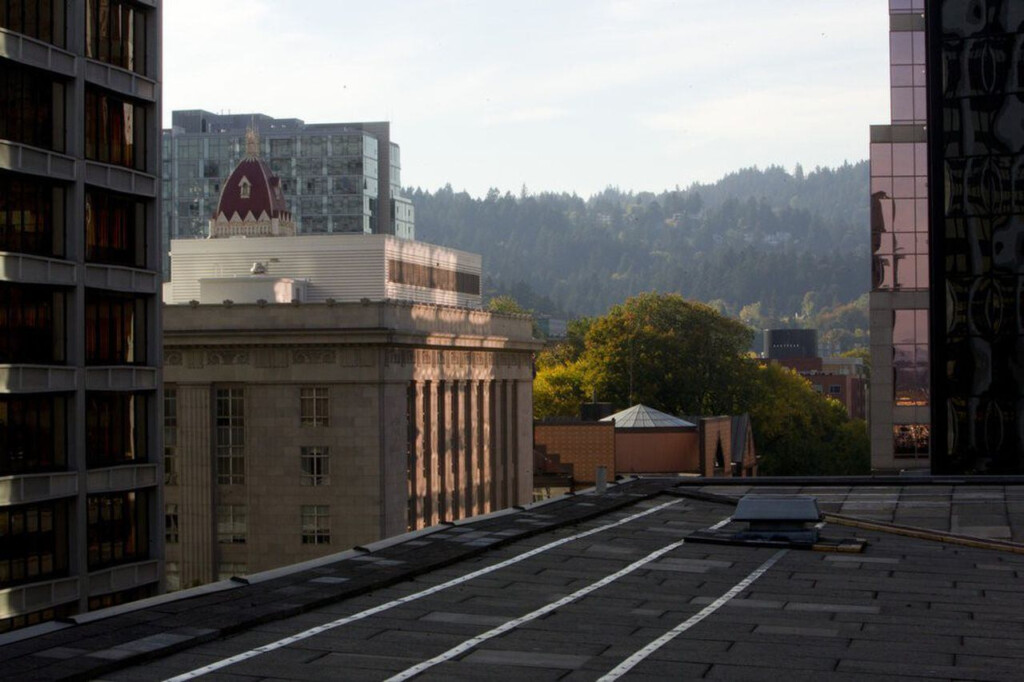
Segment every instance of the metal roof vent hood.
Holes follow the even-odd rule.
[[[800,545],[812,545],[818,542],[819,536],[818,524],[823,519],[815,497],[796,495],[748,495],[741,498],[732,517],[733,522],[748,522],[748,530],[735,533],[736,539],[748,541],[775,542]]]

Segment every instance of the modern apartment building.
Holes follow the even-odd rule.
[[[160,0],[11,0],[0,3],[0,414],[0,632],[153,594],[160,583],[163,545],[159,471],[161,455],[158,396],[161,360],[159,223],[161,12]]]
[[[291,208],[298,232],[306,234],[351,233],[392,235],[405,239],[414,239],[414,215],[412,202],[401,196],[400,147],[391,141],[389,122],[370,122],[307,124],[298,119],[277,119],[261,114],[217,114],[203,110],[173,111],[171,128],[163,132],[163,210],[161,221],[165,254],[171,240],[207,236],[207,222],[216,207],[225,178],[247,154],[246,130],[253,127],[259,134],[260,154],[280,181],[285,201]],[[165,278],[171,272],[165,265]]]
[[[870,127],[872,289],[870,295],[871,377],[869,412],[872,469],[878,471],[929,468],[931,452],[931,421],[929,371],[929,274],[927,112],[924,0],[890,0],[890,84],[891,124]]]
[[[936,65],[929,74],[928,140],[931,226],[931,340],[932,470],[936,473],[1024,474],[1024,126],[1024,4],[1016,0],[990,0],[984,3],[948,0],[927,2],[928,62]]]

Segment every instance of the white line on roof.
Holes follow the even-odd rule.
[[[598,682],[612,682],[628,672],[638,664],[664,645],[679,635],[692,627],[716,611],[755,581],[775,564],[789,550],[783,549],[778,551],[771,557],[727,592],[700,611],[642,648],[600,678]]]
[[[185,682],[226,667],[287,646],[322,633],[374,615],[450,588],[522,561],[570,542],[590,536],[622,525],[657,512],[684,501],[677,499],[656,506],[614,522],[548,543],[491,566],[485,567],[427,589],[306,630],[270,643],[235,655],[167,679],[165,682]]]
[[[436,665],[450,660],[492,638],[496,637],[525,623],[534,620],[587,595],[642,567],[669,552],[683,545],[685,541],[680,540],[669,544],[649,554],[643,558],[587,586],[522,616],[508,621],[490,630],[463,642],[437,656],[410,667],[388,678],[385,682],[403,682],[423,672]]]

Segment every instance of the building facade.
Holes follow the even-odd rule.
[[[158,423],[161,349],[159,224],[161,4],[158,0],[112,1],[29,0],[0,3],[0,306],[0,632],[155,594],[160,582],[163,545],[159,472],[161,453]]]
[[[172,239],[207,237],[207,222],[218,203],[225,178],[247,154],[246,129],[253,128],[260,134],[259,152],[279,179],[286,203],[291,207],[298,232],[305,234],[387,234],[406,239],[414,239],[414,215],[412,203],[401,195],[400,147],[391,141],[389,122],[370,122],[307,124],[298,119],[277,119],[261,114],[217,114],[201,110],[172,111],[172,127],[163,132],[163,208],[161,226],[165,254]],[[165,262],[165,279],[170,271]]]
[[[222,185],[208,238],[171,241],[174,276],[165,285],[165,396],[164,409],[167,587],[175,589],[306,560],[408,531],[531,501],[532,495],[532,353],[542,345],[533,340],[530,317],[494,315],[480,310],[480,256],[383,234],[295,235],[280,180],[261,158],[254,130],[248,132],[248,151]]]
[[[1024,126],[1024,5],[1010,0],[970,3],[963,0],[936,0],[927,4],[928,62],[940,66],[929,73],[929,138],[932,233],[931,301],[932,377],[932,468],[935,473],[1024,474]]]
[[[309,559],[412,530],[528,502],[532,500],[532,354],[536,349],[530,319],[469,309],[389,301],[356,303],[175,305],[165,307],[165,476],[168,588],[185,587]]]
[[[871,380],[869,395],[869,418],[872,469],[879,472],[929,468],[931,461],[931,414],[929,320],[928,152],[926,135],[927,107],[924,0],[890,0],[890,84],[891,124],[870,127],[870,149],[872,285],[870,296]]]

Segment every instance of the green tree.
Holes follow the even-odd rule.
[[[613,307],[605,316],[595,319],[587,332],[583,357],[587,371],[587,382],[595,391],[598,398],[623,406],[641,403],[675,414],[726,414],[738,406],[744,360],[741,355],[749,346],[752,332],[739,322],[723,317],[706,305],[689,301],[676,294],[643,293]]]
[[[574,417],[579,415],[581,405],[587,398],[585,387],[585,369],[579,361],[569,364],[552,364],[538,370],[533,386],[533,397],[534,419],[541,419],[552,417]]]

